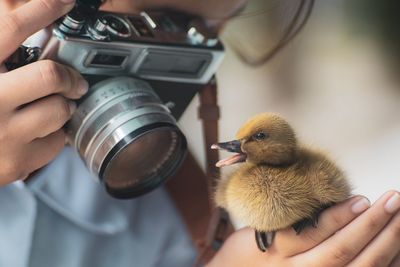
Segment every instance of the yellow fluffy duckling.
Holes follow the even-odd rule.
[[[237,218],[246,225],[255,229],[257,244],[260,250],[265,251],[272,242],[275,231],[291,226],[299,233],[305,227],[309,225],[315,226],[320,212],[326,208],[349,197],[351,193],[351,188],[343,172],[324,154],[298,144],[294,130],[284,119],[275,114],[264,113],[255,116],[246,122],[239,130],[236,135],[237,140],[213,145],[212,149],[222,149],[232,152],[237,152],[232,157],[219,161],[216,165],[221,167],[241,162],[240,167],[224,179],[220,180],[216,188],[215,198],[217,205],[227,210],[233,217]]]

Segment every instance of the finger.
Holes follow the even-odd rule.
[[[0,90],[0,98],[2,101],[0,109],[12,110],[20,106],[49,95],[54,94],[61,94],[67,98],[76,99],[81,97],[88,89],[88,84],[79,73],[70,68],[49,60],[41,60],[41,61],[33,63],[10,72],[2,74],[0,78],[2,86],[2,90]]]
[[[289,257],[301,253],[310,249],[321,243],[350,222],[361,213],[370,207],[369,201],[364,197],[360,196],[356,196],[332,207],[324,211],[319,217],[318,224],[316,228],[309,227],[304,229],[298,236],[292,228],[288,228],[277,232],[271,248],[277,250],[282,255]]]
[[[26,161],[27,166],[28,174],[33,172],[44,166],[54,159],[61,151],[64,147],[65,143],[65,134],[63,130],[59,130],[43,138],[40,138],[33,141],[28,145],[27,152],[26,154],[28,157]]]
[[[394,259],[389,266],[390,267],[399,267],[400,265],[400,252]]]
[[[48,97],[38,100],[28,105],[17,111],[11,120],[10,125],[12,125],[11,132],[14,137],[24,143],[28,143],[35,139],[44,137],[60,129],[70,119],[71,115],[76,109],[76,104],[59,95],[53,95]]]
[[[400,199],[397,192],[392,191],[387,193],[382,197],[369,209],[346,226],[340,230],[334,235],[316,247],[312,249],[305,255],[307,260],[311,262],[326,261],[329,257],[331,265],[326,266],[341,266],[345,265],[358,255],[363,248],[377,235],[389,221],[400,206],[400,202],[390,202],[393,196]],[[390,209],[387,207],[393,207]]]
[[[12,54],[24,40],[34,33],[46,27],[73,8],[74,0],[32,0],[26,4],[0,17],[0,52],[1,50],[0,58],[0,62],[2,62]]]
[[[397,214],[389,223],[378,235],[357,257],[357,258],[348,265],[349,267],[372,266],[381,267],[385,267],[389,265],[400,251],[400,213]]]

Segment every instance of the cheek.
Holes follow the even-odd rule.
[[[261,151],[260,147],[258,143],[253,141],[254,142],[250,142],[243,145],[242,146],[241,148],[244,153],[249,154],[252,156],[254,156],[258,155]]]
[[[140,9],[139,4],[137,4],[141,1],[133,0],[107,0],[101,7],[100,9],[106,11],[113,12],[128,13],[132,14],[139,13]]]
[[[243,153],[244,152],[246,154],[250,151],[252,150],[251,145],[250,143],[245,143],[241,145],[241,149]]]

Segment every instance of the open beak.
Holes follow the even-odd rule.
[[[238,140],[234,140],[232,141],[214,144],[211,147],[211,149],[217,149],[226,150],[226,151],[235,153],[234,155],[228,158],[220,160],[216,164],[217,167],[222,167],[245,161],[247,157],[245,153],[241,150],[241,142]]]

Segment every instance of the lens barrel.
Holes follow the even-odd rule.
[[[88,167],[99,179],[103,183],[110,194],[117,198],[130,198],[139,196],[156,188],[160,185],[177,170],[184,158],[187,147],[186,139],[177,126],[174,118],[147,82],[129,77],[118,77],[105,80],[92,86],[88,95],[79,105],[67,126],[67,133],[70,144],[74,146]]]

